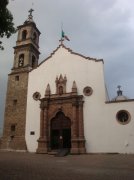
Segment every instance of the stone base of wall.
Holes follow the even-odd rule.
[[[26,142],[24,137],[2,137],[1,142],[1,147],[0,148],[4,150],[14,150],[27,151],[27,149]]]
[[[48,153],[48,141],[47,140],[43,138],[39,138],[38,141],[38,147],[36,151],[36,153],[44,154]]]
[[[70,152],[72,153],[70,154],[85,154],[86,152],[85,143],[85,139],[84,138],[78,139],[80,138],[76,139],[72,139],[72,147]]]

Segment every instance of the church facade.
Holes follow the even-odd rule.
[[[103,67],[104,63],[102,59],[98,59],[87,57],[73,51],[65,46],[62,40],[58,47],[53,51],[49,57],[39,64],[38,65],[39,53],[39,37],[40,33],[36,26],[32,16],[32,11],[30,11],[30,15],[23,25],[18,27],[18,37],[14,51],[14,60],[13,67],[9,76],[8,81],[4,126],[1,148],[7,150],[13,150],[26,151],[40,153],[48,153],[63,148],[68,148],[72,154],[95,153],[134,153],[134,100],[126,98],[122,93],[120,86],[117,92],[117,97],[110,101],[108,98],[105,86]]]

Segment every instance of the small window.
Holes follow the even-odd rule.
[[[33,99],[37,101],[38,100],[41,98],[41,94],[39,92],[35,92],[33,95]]]
[[[35,135],[35,133],[36,132],[32,131],[31,130],[30,135]]]
[[[119,110],[121,111],[117,112],[116,117],[117,121],[121,124],[125,125],[125,124],[129,123],[129,122],[131,118],[129,112],[125,110]]]
[[[11,132],[15,132],[16,128],[16,126],[17,125],[13,124],[11,126]]]
[[[15,81],[19,81],[19,76],[17,76],[19,75],[15,76]]]
[[[23,30],[22,35],[22,40],[26,40],[27,35],[27,31],[25,30]]]
[[[93,91],[92,88],[87,86],[87,88],[86,86],[83,90],[83,92],[85,96],[89,96],[92,95]]]
[[[16,106],[17,104],[17,99],[14,99],[13,102],[13,106]]]

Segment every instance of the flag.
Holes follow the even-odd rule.
[[[70,41],[70,40],[65,34],[63,30],[62,31],[62,35],[61,33],[62,38],[66,39],[66,40]]]

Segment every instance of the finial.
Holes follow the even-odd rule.
[[[59,41],[61,45],[63,45],[64,39],[62,37]]]
[[[64,79],[64,81],[67,81],[67,78],[65,74]]]
[[[45,93],[45,97],[50,96],[51,93],[50,86],[48,83]]]
[[[31,8],[28,12],[30,13],[28,16],[28,20],[33,20],[33,17],[32,12],[35,11]]]
[[[23,23],[25,24],[30,23],[35,21],[33,21],[33,17],[32,13],[34,10],[32,8],[28,11],[29,13],[27,20]]]
[[[77,86],[75,81],[73,81],[72,90],[72,94],[77,94]]]
[[[119,84],[117,87],[120,91],[121,87]]]
[[[117,87],[118,88],[117,93],[118,96],[122,96],[122,92],[121,87],[119,84]]]

